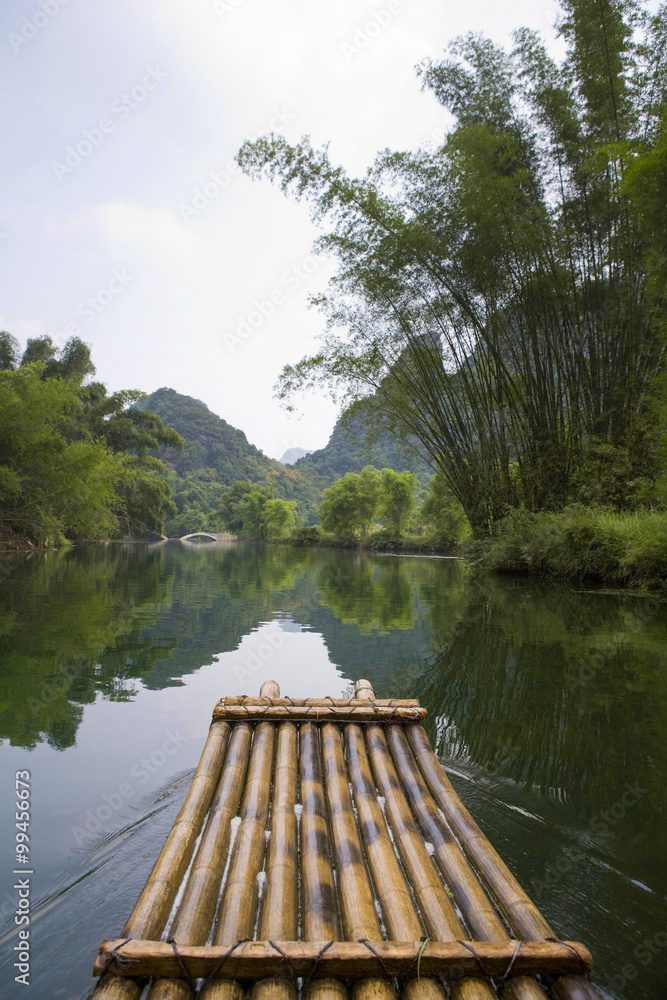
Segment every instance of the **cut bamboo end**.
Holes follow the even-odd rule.
[[[190,985],[183,980],[169,979],[157,979],[151,986],[148,996],[148,1000],[193,1000],[194,993]]]
[[[295,1000],[297,993],[295,985],[283,979],[268,979],[254,984],[250,990],[249,995],[249,1000]]]
[[[143,991],[143,985],[127,978],[121,978],[114,975],[110,975],[100,981],[100,983],[95,991],[95,1000],[139,1000],[140,996]]]
[[[226,981],[220,981],[216,982],[211,982],[204,986],[199,996],[199,1000],[244,1000],[245,995],[245,991],[238,982]]]
[[[355,682],[354,687],[355,698],[362,700],[375,700],[375,693],[372,684],[366,679],[360,679]]]
[[[312,981],[307,987],[304,992],[305,1000],[347,1000],[348,994],[345,984],[337,980],[326,979]],[[365,997],[364,1000],[376,1000],[384,1000],[382,992]],[[353,994],[356,1000],[356,994]],[[393,990],[392,997],[394,997]]]
[[[280,688],[277,682],[272,680],[267,680],[260,686],[260,699],[274,699],[280,697]]]

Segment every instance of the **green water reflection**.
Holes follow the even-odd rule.
[[[5,559],[0,565],[0,737],[16,748],[50,747],[56,753],[75,746],[86,707],[100,698],[117,703],[120,721],[139,691],[188,685],[188,677],[239,645],[260,624],[277,619],[296,623],[321,636],[329,658],[348,680],[367,675],[380,695],[417,696],[429,711],[428,729],[461,794],[560,933],[584,939],[596,955],[600,981],[613,997],[657,998],[667,977],[667,946],[645,964],[633,950],[667,928],[667,868],[664,831],[667,778],[667,604],[658,598],[591,592],[509,578],[473,580],[459,562],[251,546],[202,546],[194,550],[171,543],[156,547],[109,545]],[[635,974],[618,981],[618,949],[628,952]],[[313,664],[301,664],[305,683]],[[247,687],[253,694],[262,676]]]

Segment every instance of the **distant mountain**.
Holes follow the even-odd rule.
[[[170,388],[161,388],[150,395],[144,408],[161,416],[165,425],[172,427],[185,439],[182,453],[170,448],[162,448],[158,456],[168,467],[168,479],[171,484],[179,515],[166,525],[167,534],[173,535],[214,528],[210,518],[224,489],[237,480],[246,480],[252,483],[271,484],[277,497],[297,501],[297,511],[309,522],[314,521],[322,490],[311,471],[300,472],[269,457],[248,441],[245,434],[215,414],[201,401],[179,393]]]
[[[310,450],[299,447],[293,447],[286,450],[279,461],[281,464],[288,465],[293,465],[301,458],[306,456],[312,453],[312,449]]]
[[[369,426],[370,416],[361,409],[345,421],[339,419],[325,448],[310,453],[296,462],[294,468],[305,474],[312,474],[324,488],[349,471],[359,473],[364,466],[372,465],[379,469],[390,468],[400,471],[408,470],[417,474],[423,485],[431,479],[434,470],[408,445],[402,445],[390,432],[383,432],[378,435],[372,434]]]
[[[297,501],[297,510],[307,523],[316,523],[323,490],[348,471],[359,472],[365,465],[414,471],[424,484],[431,478],[432,470],[411,450],[402,448],[391,434],[371,435],[369,425],[372,417],[361,409],[345,421],[337,421],[326,447],[313,452],[298,448],[289,449],[279,463],[248,442],[245,434],[209,410],[205,403],[169,388],[161,388],[150,395],[144,406],[161,417],[165,425],[172,427],[184,438],[184,450],[179,452],[171,448],[162,448],[158,456],[167,464],[167,477],[179,513],[166,524],[167,535],[174,536],[216,528],[214,513],[224,490],[238,479],[273,486],[276,497]]]
[[[273,460],[264,455],[258,448],[249,443],[244,433],[210,411],[206,404],[189,396],[183,395],[170,388],[161,388],[151,394],[145,405],[148,410],[161,416],[165,425],[175,428],[185,441],[184,450],[180,453],[171,448],[163,449],[159,456],[172,467],[179,476],[204,468],[214,469],[222,483],[229,485],[238,479],[246,479],[252,482],[264,482],[284,470]]]

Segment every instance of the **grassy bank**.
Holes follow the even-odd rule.
[[[607,509],[575,506],[556,513],[542,512],[536,515],[525,511],[514,511],[500,522],[492,538],[465,542],[464,553],[469,564],[479,571],[494,572],[514,572],[548,576],[577,582],[589,580],[609,585],[667,589],[667,512],[642,511],[620,512]]]
[[[413,535],[406,534],[399,536],[385,530],[376,531],[361,537],[352,534],[342,535],[325,532],[318,525],[298,529],[291,534],[288,543],[298,547],[318,546],[333,548],[363,550],[372,552],[424,554],[438,554],[455,555],[460,554],[460,547],[454,542],[441,536]]]

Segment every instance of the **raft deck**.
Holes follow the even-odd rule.
[[[376,699],[369,681],[359,680],[352,699],[282,699],[276,682],[264,682],[259,698],[228,697],[215,706],[211,728],[187,797],[121,938],[102,941],[93,974],[101,977],[94,1000],[193,1000],[240,1000],[248,989],[251,1000],[370,1000],[394,1000],[399,993],[409,1000],[487,1000],[502,995],[505,1000],[601,1000],[588,979],[593,960],[584,945],[559,939],[463,806],[432,749],[422,723],[426,713],[416,700]]]

